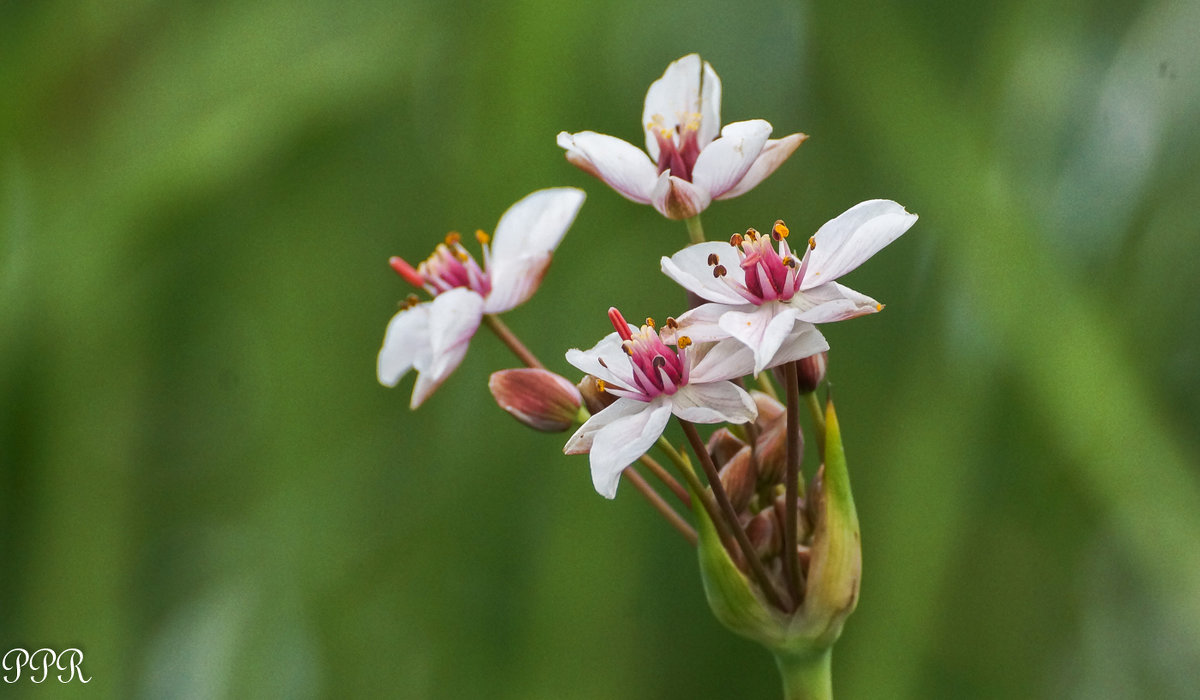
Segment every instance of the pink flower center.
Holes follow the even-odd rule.
[[[470,289],[485,297],[491,290],[491,283],[487,272],[481,268],[461,244],[461,235],[453,232],[447,235],[443,243],[439,244],[429,258],[419,264],[415,269],[402,258],[395,256],[388,261],[391,267],[407,281],[417,287],[425,289],[433,296],[461,286]],[[476,231],[476,237],[481,245],[486,267],[489,258],[488,237],[483,231]]]
[[[777,221],[774,225],[770,236],[764,236],[751,227],[745,234],[735,234],[729,242],[736,250],[739,258],[738,263],[744,272],[744,283],[727,277],[728,271],[716,253],[709,255],[708,262],[714,276],[749,302],[758,305],[771,301],[789,301],[797,293],[807,266],[807,257],[798,262],[786,241],[789,231],[783,221]],[[810,248],[814,246],[814,240],[809,239]],[[777,247],[773,247],[772,241],[777,242]]]
[[[697,113],[686,116],[685,121],[668,126],[661,115],[656,115],[646,128],[652,131],[659,147],[657,170],[659,174],[670,169],[672,175],[691,182],[693,168],[701,150],[698,141],[698,134],[701,116]]]
[[[688,337],[680,336],[676,341],[677,349],[672,349],[663,342],[655,329],[653,320],[648,318],[636,333],[630,330],[629,325],[616,308],[610,308],[609,313],[610,320],[623,341],[622,348],[628,356],[632,370],[633,386],[627,387],[601,385],[601,389],[619,396],[625,396],[647,402],[662,394],[672,395],[688,382],[689,366],[686,348],[692,343]],[[674,319],[667,319],[668,327],[675,324]]]

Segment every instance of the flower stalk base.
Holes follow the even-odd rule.
[[[785,700],[830,700],[832,696],[831,667],[832,648],[827,648],[808,655],[796,656],[785,654],[775,654],[775,660],[781,676]]]

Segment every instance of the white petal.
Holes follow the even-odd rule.
[[[740,424],[753,420],[757,415],[757,408],[755,402],[743,389],[728,381],[687,385],[672,396],[672,410],[674,414],[685,420],[696,423],[715,423],[724,422]]]
[[[800,293],[789,302],[791,306],[799,311],[797,318],[802,321],[813,323],[824,323],[850,319],[882,310],[882,305],[872,298],[835,282],[831,282]]]
[[[725,242],[716,241],[691,245],[679,251],[669,258],[663,257],[660,264],[663,273],[691,292],[707,300],[729,304],[743,304],[747,301],[734,291],[724,282],[713,276],[713,267],[708,264],[710,255],[716,255],[720,264],[726,268],[726,279],[735,284],[744,285],[744,270],[740,267],[737,249]]]
[[[706,209],[712,201],[707,189],[699,187],[690,182],[669,174],[669,169],[659,176],[651,195],[651,202],[658,211],[669,219],[680,220],[693,217]]]
[[[702,150],[697,159],[693,171],[693,182],[714,197],[718,197],[736,186],[748,172],[762,150],[772,130],[771,124],[763,120],[751,120],[728,124],[721,131],[721,136]]]
[[[689,384],[702,384],[732,379],[751,374],[754,368],[754,353],[751,348],[739,340],[731,338],[722,331],[726,338],[716,342],[696,343],[690,351],[691,366],[689,373]]]
[[[469,346],[467,341],[450,348],[437,358],[436,366],[419,372],[410,401],[410,408],[415,410],[447,379],[459,365],[465,356]]]
[[[651,448],[663,431],[671,415],[671,403],[664,397],[659,397],[650,403],[642,404],[644,410],[620,418],[613,421],[596,432],[590,452],[590,461],[593,483],[598,493],[610,499],[615,497],[620,474],[628,466]]]
[[[730,310],[749,311],[756,307],[751,304],[734,305],[717,303],[706,303],[692,309],[685,313],[677,319],[677,328],[673,330],[664,328],[660,335],[666,342],[675,343],[680,336],[686,336],[693,341],[698,342],[715,341],[731,337],[719,327],[719,318]]]
[[[768,367],[773,367],[814,355],[829,349],[827,341],[814,325],[807,323],[796,323],[793,330],[783,342]]]
[[[646,154],[629,143],[614,137],[589,131],[573,134],[559,133],[558,144],[568,150],[568,159],[599,178],[626,198],[638,203],[650,203],[652,194],[657,181],[657,168]],[[585,161],[591,167],[585,167],[581,164]]]
[[[536,291],[549,268],[553,254],[545,253],[540,255],[510,261],[504,265],[493,264],[489,274],[492,289],[485,300],[484,313],[501,313],[512,309],[528,300]]]
[[[704,64],[701,91],[701,103],[700,108],[701,122],[698,134],[698,145],[702,149],[708,146],[717,135],[721,128],[720,110],[721,106],[721,82],[716,72],[706,60]]]
[[[496,227],[491,246],[491,259],[494,266],[523,258],[553,252],[574,220],[585,198],[585,193],[580,189],[569,187],[559,187],[536,191],[526,196],[511,206],[501,217]]]
[[[856,205],[822,226],[814,236],[815,246],[807,255],[808,267],[800,286],[800,290],[807,290],[836,279],[859,265],[910,228],[919,217],[906,211],[902,206],[890,200],[870,200]]]
[[[716,199],[729,199],[745,193],[751,190],[777,169],[799,146],[808,136],[804,134],[796,133],[780,139],[772,139],[768,140],[750,168],[735,186],[722,194],[713,196]]]
[[[618,398],[615,402],[606,407],[598,413],[591,416],[571,437],[563,448],[564,454],[584,454],[590,451],[596,434],[600,429],[621,418],[644,411],[648,404],[633,399],[625,398]]]
[[[790,306],[777,302],[769,302],[748,313],[730,312],[722,316],[719,322],[720,327],[732,336],[754,350],[754,373],[760,372],[770,364],[780,346],[791,331],[798,313]]]
[[[646,131],[646,148],[652,159],[657,162],[659,155],[657,140],[652,131],[645,127],[654,120],[656,115],[661,117],[665,123],[669,127],[687,120],[687,116],[701,111],[701,61],[698,54],[689,54],[671,63],[660,78],[652,83],[647,92],[644,104],[642,126]],[[719,81],[717,98],[719,102]],[[719,115],[716,122],[719,125]]]
[[[429,338],[433,361],[430,369],[439,383],[454,369],[461,360],[467,345],[479,326],[482,316],[483,298],[473,291],[465,288],[455,288],[437,296],[429,304]]]
[[[429,303],[422,303],[395,314],[388,324],[383,343],[377,359],[377,376],[380,383],[388,387],[394,387],[405,374],[415,366],[420,365],[418,369],[427,369],[432,360],[432,351],[430,346],[428,322]]]
[[[584,192],[575,188],[553,188],[534,192],[511,206],[500,218],[493,237],[488,272],[492,288],[487,297],[484,309],[485,313],[500,313],[511,309],[527,300],[537,289],[550,263],[553,252],[572,223],[584,199]]]
[[[622,338],[615,332],[606,336],[589,350],[583,351],[576,349],[568,350],[565,357],[571,365],[584,372],[600,379],[626,387],[632,386],[632,373],[628,357],[622,350]]]

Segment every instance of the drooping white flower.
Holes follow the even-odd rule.
[[[715,199],[728,199],[747,192],[761,182],[794,152],[807,135],[796,133],[780,139],[769,139],[773,126],[764,120],[749,120],[720,126],[721,82],[710,64],[692,53],[670,64],[661,78],[653,83],[646,94],[642,121],[645,132],[646,153],[622,139],[589,131],[575,133],[559,132],[557,144],[565,149],[568,161],[595,176],[634,202],[651,204],[669,219],[686,219],[701,213]]]
[[[730,242],[710,242],[693,245],[661,260],[662,271],[691,292],[710,302],[691,310],[678,319],[679,331],[696,340],[737,339],[755,352],[754,372],[780,364],[776,357],[797,322],[818,323],[842,320],[881,310],[883,306],[871,298],[839,284],[835,280],[856,267],[910,228],[918,217],[891,200],[872,200],[860,203],[822,226],[811,239],[799,260],[787,242],[788,228],[777,221],[769,237],[752,230],[734,236]]]
[[[597,378],[602,390],[617,397],[616,401],[588,419],[569,440],[563,451],[568,454],[589,453],[593,484],[600,495],[614,499],[621,472],[656,443],[672,414],[694,423],[744,423],[755,418],[757,411],[754,400],[740,387],[728,380],[748,374],[754,365],[753,354],[742,344],[732,340],[693,344],[687,336],[673,332],[674,350],[664,343],[650,320],[639,329],[627,323],[615,308],[608,311],[615,330],[586,352],[572,348],[565,358],[577,368]],[[783,362],[827,350],[827,342],[813,326],[805,324],[793,332]],[[667,327],[672,328],[676,322],[668,318]]]
[[[481,231],[475,235],[481,244],[484,264],[482,268],[461,244],[459,235],[450,233],[429,258],[414,268],[401,258],[392,257],[389,264],[410,283],[434,296],[430,301],[418,302],[415,296],[390,320],[377,361],[377,378],[383,386],[394,387],[410,369],[418,371],[410,406],[415,410],[461,362],[484,314],[506,312],[530,298],[541,282],[554,251],[574,219],[586,195],[577,188],[554,188],[537,191],[516,202],[501,216],[492,239]]]

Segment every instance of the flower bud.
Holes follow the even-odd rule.
[[[599,412],[616,401],[616,397],[601,390],[597,383],[596,378],[590,375],[585,375],[581,381],[576,385],[578,390],[582,397],[584,404],[590,413],[594,414]]]
[[[489,388],[499,406],[527,426],[545,432],[562,432],[571,428],[576,422],[582,402],[582,397],[578,389],[566,379],[548,370],[529,368],[501,370],[492,374],[489,380]]]
[[[730,630],[766,646],[775,655],[781,669],[827,662],[829,650],[840,635],[846,618],[856,607],[861,569],[860,535],[836,416],[830,403],[826,410],[824,462],[819,479],[808,496],[808,506],[791,515],[798,518],[799,539],[794,555],[803,575],[801,599],[795,608],[782,610],[770,604],[732,558],[695,494],[699,562],[707,600],[716,618]],[[782,498],[746,522],[747,534],[755,550],[770,559],[766,562],[769,577],[777,580],[784,574],[774,553],[781,555],[785,504]]]
[[[761,558],[769,559],[778,554],[782,546],[782,531],[777,525],[777,520],[773,510],[764,510],[750,519],[746,526],[746,533],[756,552]]]
[[[747,445],[727,428],[722,427],[713,432],[707,443],[707,449],[716,466],[721,467],[727,463],[731,458],[743,449]]]
[[[756,420],[759,424],[761,428],[765,428],[767,424],[786,414],[786,406],[776,399],[761,391],[753,390],[750,393],[755,402],[758,412],[758,417]]]
[[[825,377],[829,352],[824,351],[799,360],[797,365],[799,390],[801,394],[810,393],[816,390]]]
[[[756,444],[756,455],[759,461],[759,484],[765,487],[783,484],[786,470],[787,452],[787,423],[785,415],[781,415],[760,425],[760,430]],[[801,432],[800,441],[801,451],[803,448],[803,435]]]
[[[721,482],[736,513],[742,513],[747,509],[756,491],[757,477],[757,470],[750,446],[745,446],[729,459],[719,474]]]

